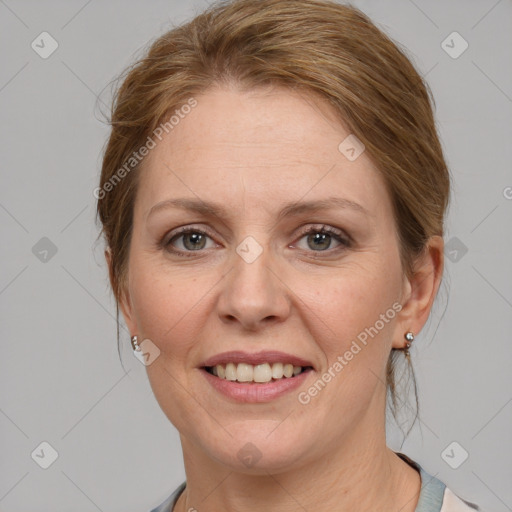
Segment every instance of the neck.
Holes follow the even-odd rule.
[[[187,480],[187,485],[174,510],[178,512],[191,510],[258,511],[262,510],[283,512],[300,510],[331,511],[357,511],[390,510],[404,512],[415,512],[421,483],[419,473],[400,458],[386,446],[384,428],[377,433],[373,419],[365,424],[358,424],[357,431],[334,444],[336,448],[323,453],[302,466],[283,471],[254,475],[239,473],[213,460],[182,435],[182,442]]]

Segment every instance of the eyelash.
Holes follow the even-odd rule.
[[[298,240],[299,240],[308,235],[313,233],[330,235],[344,247],[339,247],[332,249],[328,249],[324,251],[307,251],[314,253],[330,253],[352,247],[352,240],[347,236],[343,236],[342,232],[336,229],[326,225],[322,225],[320,228],[316,226],[311,226],[300,233]],[[165,249],[174,254],[181,257],[193,257],[197,253],[203,250],[193,251],[187,251],[177,250],[173,248],[169,249],[172,245],[171,243],[185,234],[191,234],[191,233],[204,235],[213,238],[212,234],[204,229],[187,226],[188,227],[179,228],[177,232],[172,235],[172,237],[167,240],[165,238],[161,240],[160,246]]]

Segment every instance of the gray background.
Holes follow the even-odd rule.
[[[96,244],[93,189],[97,186],[103,145],[109,131],[96,107],[98,93],[107,105],[110,95],[105,86],[130,62],[148,41],[207,6],[205,1],[48,1],[0,0],[1,63],[0,67],[1,149],[2,186],[0,191],[1,249],[0,301],[1,308],[0,409],[0,508],[1,512],[118,511],[143,512],[160,503],[184,478],[179,437],[154,400],[143,366],[130,354],[128,331],[122,329],[122,368],[116,350],[115,305],[109,290],[102,243]],[[406,48],[421,73],[426,75],[436,99],[439,128],[454,179],[454,199],[449,213],[447,239],[451,252],[446,267],[446,278],[430,326],[418,337],[412,352],[418,376],[421,408],[420,421],[403,446],[394,426],[389,428],[391,446],[408,454],[459,494],[490,512],[512,511],[512,388],[511,384],[512,280],[512,171],[512,5],[510,0],[394,1],[365,0],[354,3]],[[44,60],[30,46],[43,30],[49,32],[60,46]],[[459,58],[450,57],[440,44],[455,30],[470,44]],[[58,457],[48,469],[42,469],[31,456],[44,440],[58,452]],[[455,470],[446,463],[445,449],[454,441],[458,443],[450,454],[452,466],[467,450],[469,458]],[[58,251],[45,253],[50,245],[46,236]],[[459,51],[461,41],[447,42]]]

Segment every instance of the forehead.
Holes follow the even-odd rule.
[[[374,211],[389,210],[390,205],[383,179],[365,152],[351,162],[338,148],[350,134],[328,105],[314,96],[285,89],[261,89],[243,92],[234,88],[215,88],[195,97],[198,104],[173,127],[151,151],[144,162],[137,198],[136,213],[146,215],[153,204],[175,197],[214,199],[234,208],[243,204],[250,207],[303,199],[313,200],[335,195],[357,202]]]

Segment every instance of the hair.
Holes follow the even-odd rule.
[[[138,161],[130,172],[120,173],[123,167],[173,111],[214,86],[233,85],[246,90],[267,86],[285,87],[326,100],[343,125],[365,144],[367,154],[382,174],[392,202],[404,274],[411,277],[415,260],[425,249],[430,236],[443,235],[444,216],[449,202],[450,178],[437,132],[432,107],[434,100],[428,85],[417,72],[405,52],[357,8],[327,0],[231,0],[216,3],[187,23],[173,29],[154,40],[145,53],[118,78],[122,83],[115,92],[110,117],[111,132],[103,157],[97,207],[104,237],[111,252],[110,281],[116,301],[119,343],[119,301],[125,289],[135,201],[143,163]],[[398,399],[395,369],[398,358],[397,349],[392,349],[387,365],[387,392],[391,399],[390,407],[396,420]]]

